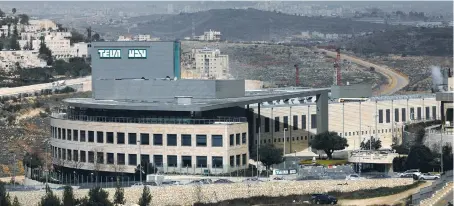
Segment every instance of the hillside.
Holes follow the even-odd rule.
[[[417,56],[425,55],[432,56],[453,56],[453,32],[452,28],[417,28],[413,27],[411,28],[407,28],[391,30],[388,30],[384,32],[376,32],[369,36],[356,38],[352,41],[344,42],[342,45],[347,49],[359,54],[370,55],[386,55],[390,54]]]
[[[352,21],[348,19],[321,17],[308,17],[292,15],[276,12],[263,11],[254,9],[215,9],[211,10],[194,13],[183,13],[158,19],[154,18],[146,22],[141,18],[136,28],[130,30],[134,33],[150,33],[163,39],[183,38],[192,34],[192,22],[194,21],[196,35],[200,35],[205,31],[211,29],[221,31],[225,40],[269,40],[274,37],[283,37],[298,34],[303,31],[315,31],[327,33],[347,33],[378,30],[385,29],[386,25],[363,22]]]

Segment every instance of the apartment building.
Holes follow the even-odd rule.
[[[226,79],[229,78],[229,59],[228,55],[222,55],[219,49],[204,48],[200,49],[192,49],[191,57],[192,61],[192,70],[196,73],[200,75],[200,78]]]
[[[0,51],[0,69],[5,71],[9,71],[16,68],[16,63],[18,63],[21,68],[40,67],[46,66],[46,62],[38,58],[38,51],[26,50],[19,50],[17,51]]]
[[[219,31],[215,31],[210,29],[209,31],[204,32],[204,34],[200,36],[194,36],[195,41],[196,40],[203,41],[219,41],[221,38],[221,32]]]
[[[159,41],[160,39],[161,38],[152,37],[151,35],[147,34],[139,34],[137,35],[123,35],[119,36],[118,40],[116,41]]]

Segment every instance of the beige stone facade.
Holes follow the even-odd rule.
[[[140,163],[139,154],[146,158],[162,172],[193,173],[207,173],[207,169],[211,173],[225,173],[240,169],[246,168],[249,157],[248,151],[247,122],[197,125],[185,124],[154,124],[118,123],[76,121],[56,118],[51,118],[52,132],[52,147],[54,164],[79,169],[106,171],[117,171],[133,173],[136,166]],[[233,146],[230,138],[233,134]],[[96,159],[100,159],[100,163],[95,163]],[[185,143],[182,142],[185,135]]]

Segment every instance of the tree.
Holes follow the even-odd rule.
[[[12,204],[12,206],[21,206],[21,205],[18,200],[17,196],[16,195]]]
[[[406,160],[406,169],[418,169],[422,172],[427,172],[432,171],[432,161],[434,160],[433,155],[429,148],[423,145],[418,144],[411,147],[410,151]]]
[[[37,168],[43,166],[43,161],[39,155],[38,153],[34,152],[31,153],[27,152],[24,157],[23,160],[24,165],[32,169],[35,168]]]
[[[381,142],[381,140],[371,137],[372,141],[372,144],[370,139],[366,142],[362,141],[360,145],[360,148],[363,150],[368,150],[373,149],[371,150],[377,150],[381,148],[382,147]],[[372,148],[371,147],[372,145]]]
[[[311,146],[316,149],[319,150],[323,150],[327,155],[329,159],[332,159],[332,153],[336,150],[342,150],[346,148],[344,147],[348,147],[347,140],[346,138],[341,137],[336,133],[338,132],[331,132],[327,131],[316,135],[314,139],[311,142]]]
[[[143,206],[147,206],[151,203],[152,197],[149,189],[148,186],[144,186],[143,189],[142,195],[139,200],[138,205]]]
[[[15,50],[21,50],[20,45],[16,36],[12,35],[14,36],[10,39],[10,49]]]
[[[3,182],[0,182],[0,205],[3,206],[3,205],[7,206],[11,206],[11,201],[8,193],[7,193]]]
[[[72,206],[76,204],[76,199],[74,198],[73,189],[71,186],[66,186],[64,187],[63,198],[63,206]]]
[[[81,34],[75,30],[72,30],[71,32],[70,43],[71,45],[75,43],[82,42],[86,41],[85,40],[85,39],[84,35]]]
[[[5,17],[5,12],[3,12],[0,8],[0,17]]]
[[[41,199],[39,206],[61,206],[60,201],[60,199],[55,195],[53,193],[49,186],[46,183],[46,193]]]
[[[423,144],[425,135],[425,128],[423,127],[421,127],[416,130],[415,141],[414,143],[417,144]]]
[[[113,206],[113,202],[112,204],[108,199],[108,194],[106,191],[99,187],[96,187],[89,190],[88,205],[89,206]]]
[[[259,147],[259,160],[266,166],[267,170],[271,165],[276,164],[283,162],[283,149],[275,147],[275,145],[273,144],[266,144]]]
[[[18,35],[17,25],[14,25],[13,30],[13,37],[18,38],[19,34]]]
[[[448,171],[453,169],[453,156],[452,147],[451,145],[447,143],[447,144],[443,146],[442,150],[443,160],[443,169],[444,171]]]
[[[15,14],[17,10],[15,9],[17,8],[12,8],[12,13]]]
[[[114,199],[113,203],[116,205],[120,205],[121,203],[121,205],[125,204],[126,200],[125,202],[124,193],[124,189],[119,186],[121,185],[117,182],[116,190],[114,195]]]
[[[23,25],[28,25],[29,23],[29,16],[26,14],[19,14],[19,23]]]

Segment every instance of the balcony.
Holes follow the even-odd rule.
[[[184,117],[178,118],[179,117],[171,118],[162,118],[152,117],[148,118],[138,117],[137,118],[133,117],[114,117],[98,116],[76,115],[69,115],[65,113],[52,113],[51,118],[53,119],[70,120],[75,121],[94,122],[117,123],[126,123],[149,124],[182,124],[199,125],[222,124],[227,124],[246,123],[247,119],[244,117],[220,117],[216,119],[196,119]]]

